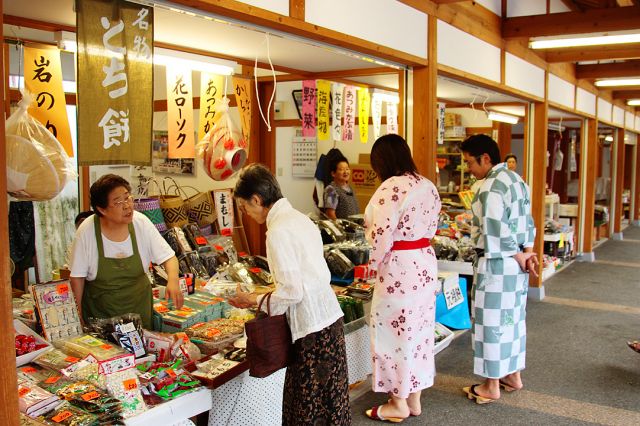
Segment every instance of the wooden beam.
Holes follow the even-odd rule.
[[[613,63],[581,65],[576,65],[576,78],[583,79],[611,78],[640,76],[640,60],[629,60],[629,61]]]
[[[589,9],[582,11],[577,11],[538,15],[522,16],[503,19],[502,28],[502,38],[553,36],[557,35],[574,34],[598,33],[610,31],[634,30],[639,28],[640,16],[640,7],[626,7],[622,8]]]
[[[640,43],[627,43],[618,45],[594,46],[578,47],[562,49],[550,49],[546,50],[546,59],[548,63],[563,62],[572,62],[587,61],[609,59],[629,59],[640,58]]]
[[[571,0],[561,0],[562,3],[568,8],[572,11],[574,11],[583,10]],[[505,16],[507,15],[502,15]]]
[[[546,169],[543,167],[533,167],[532,180],[530,184],[532,214],[536,229],[537,230],[535,239],[534,250],[539,260],[543,260],[544,236],[546,180]],[[533,158],[526,160],[530,164],[545,164],[547,148],[547,138],[548,104],[545,102],[536,102],[533,106],[533,141],[528,141],[533,144],[533,149],[530,149]],[[540,261],[537,279],[530,275],[529,285],[533,287],[542,287],[542,261]]]
[[[365,76],[384,75],[393,74],[399,71],[395,68],[387,67],[373,67],[371,68],[365,68],[345,70],[340,70],[320,72],[314,73],[314,78],[321,79],[330,79],[336,77],[360,77]]]
[[[406,138],[405,126],[406,124],[406,90],[405,71],[401,69],[397,74],[399,88],[398,95],[399,99],[398,110],[398,132],[400,136]],[[386,125],[386,117],[384,117],[385,123]]]
[[[635,194],[632,194],[633,197],[635,197],[634,208],[635,211],[630,213],[630,218],[635,221],[640,220],[640,170],[637,169],[640,167],[640,149],[636,143],[635,152],[636,155],[635,160],[636,169],[635,172]]]
[[[305,0],[289,0],[289,16],[294,19],[299,19],[297,20],[305,21]]]
[[[615,145],[616,165],[616,176],[613,196],[615,204],[615,217],[612,218],[613,226],[613,233],[622,233],[621,223],[621,219],[623,212],[622,197],[622,193],[624,189],[625,152],[625,144],[624,142],[625,130],[619,127],[616,131]]]
[[[36,29],[49,32],[64,31],[75,33],[76,31],[76,27],[57,23],[47,22],[21,17],[10,15],[4,15],[4,24]]]
[[[172,3],[182,5],[209,13],[243,21],[248,23],[266,27],[329,44],[367,54],[411,66],[426,65],[428,59],[383,46],[379,44],[305,22],[234,0],[173,0]]]
[[[640,99],[640,90],[616,90],[618,91],[613,91],[612,94],[613,99],[625,99],[623,100],[630,99]]]
[[[595,187],[597,171],[598,144],[597,135],[597,120],[588,118],[586,135],[582,138],[580,152],[582,157],[586,152],[586,157],[582,164],[580,171],[580,188],[586,188],[583,198],[582,190],[579,191],[579,204],[583,204],[584,208],[580,205],[579,209],[583,211],[584,216],[583,241],[581,252],[587,254],[593,252],[594,228],[595,194]]]

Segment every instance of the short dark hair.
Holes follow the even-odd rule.
[[[241,171],[234,190],[234,197],[249,200],[253,195],[257,195],[261,199],[263,207],[270,207],[277,201],[283,197],[278,183],[275,177],[267,167],[259,163],[255,163],[244,167]]]
[[[112,190],[119,187],[125,187],[131,193],[131,187],[128,181],[122,177],[114,174],[107,174],[102,176],[95,182],[93,184],[90,189],[90,196],[91,206],[94,213],[101,217],[102,215],[98,209],[98,207],[105,209],[108,205],[108,197]]]
[[[383,182],[393,176],[401,176],[407,173],[417,175],[417,168],[413,160],[410,149],[405,139],[396,134],[387,134],[377,139],[372,148],[371,153],[371,165],[373,169]]]
[[[511,158],[513,158],[516,162],[516,164],[518,160],[516,155],[512,153],[510,153],[506,155],[504,159],[504,162],[506,162]]]
[[[490,137],[484,134],[477,134],[469,137],[461,143],[461,151],[465,152],[478,159],[484,154],[488,155],[493,166],[501,163],[500,158],[501,158],[498,144]]]
[[[340,163],[335,161],[341,158],[348,162],[342,152],[337,148],[331,148],[325,156],[324,171],[324,177],[323,182],[326,186],[330,184],[332,180],[331,172],[336,170],[337,164]]]
[[[336,156],[330,159],[328,163],[328,165],[329,175],[337,170],[338,165],[342,162],[347,162],[345,163],[349,164],[349,162],[345,156],[341,155],[340,156]]]
[[[75,220],[74,218],[74,223],[76,227],[77,228],[82,221],[91,216],[94,214],[94,211],[88,210],[90,211],[83,211],[76,215]]]

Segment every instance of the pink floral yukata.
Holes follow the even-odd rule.
[[[434,349],[435,306],[437,283],[437,261],[432,247],[407,250],[391,250],[395,241],[413,241],[425,238],[431,238],[435,235],[441,204],[438,193],[433,183],[424,177],[407,174],[386,179],[372,197],[365,211],[366,238],[372,246],[370,267],[377,270],[377,279],[371,307],[370,331],[373,359],[373,391],[386,392],[400,398],[407,398],[409,394],[432,386],[435,374]]]

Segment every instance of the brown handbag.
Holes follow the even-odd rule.
[[[263,297],[260,302],[258,315],[253,319],[245,323],[245,327],[247,338],[247,357],[249,364],[249,376],[263,378],[285,367],[289,364],[291,357],[292,344],[290,328],[285,314],[272,316],[270,314],[270,307],[271,291]],[[267,312],[266,314],[260,310],[265,299],[267,300]]]

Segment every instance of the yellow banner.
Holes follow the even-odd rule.
[[[167,106],[168,144],[168,159],[189,158],[195,158],[195,152],[193,103],[191,71],[189,68],[176,66],[167,66],[166,72],[167,94]]]
[[[151,152],[153,105],[153,66],[152,59],[153,37],[153,7],[119,0],[76,0],[78,58],[78,163],[83,166],[105,164],[151,165]]]
[[[73,148],[66,106],[65,94],[63,88],[63,80],[59,50],[54,47],[24,47],[24,80],[26,89],[33,94],[35,101],[29,108],[29,113],[46,127],[59,141],[69,156],[73,158]]]
[[[233,76],[233,82],[234,92],[236,96],[236,100],[241,119],[242,131],[244,137],[248,145],[250,142],[251,121],[252,115],[252,79],[237,77]]]
[[[358,91],[358,101],[359,123],[359,127],[360,139],[361,143],[367,143],[368,139],[369,120],[370,110],[370,105],[371,101],[370,94],[368,88],[360,88]]]
[[[329,107],[329,103],[331,88],[331,82],[323,80],[316,80],[317,96],[317,134],[318,140],[328,140],[330,127],[329,114],[330,114]]]
[[[224,94],[224,76],[201,72],[201,81],[199,115],[199,124],[198,141],[202,140],[205,135],[210,131],[217,122],[219,114],[216,116],[216,110],[217,104]]]

